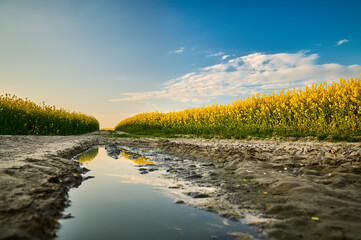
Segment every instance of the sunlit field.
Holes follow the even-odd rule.
[[[0,96],[0,134],[19,135],[62,135],[81,134],[98,130],[99,128],[99,122],[93,117],[80,113],[72,112],[62,109],[57,109],[53,106],[44,105],[45,103],[41,106],[34,103],[28,100],[24,100],[7,94]]]
[[[278,94],[274,93],[270,95],[265,94],[256,94],[244,99],[240,99],[227,105],[213,105],[187,109],[182,111],[166,113],[156,112],[139,114],[121,121],[114,129],[133,133],[158,131],[175,134],[189,134],[241,138],[249,136],[293,136],[297,137],[306,136],[317,136],[320,140],[330,135],[335,139],[340,138],[347,138],[361,134],[361,80],[356,78],[348,80],[342,79],[338,82],[315,84],[304,89],[283,90]]]

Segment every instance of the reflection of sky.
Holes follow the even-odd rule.
[[[194,206],[203,204],[208,202],[209,198],[192,198],[184,193],[193,192],[211,193],[217,190],[216,188],[208,187],[200,187],[195,185],[188,181],[184,181],[171,174],[162,169],[144,174],[140,174],[139,168],[134,166],[140,164],[133,158],[137,157],[141,161],[149,162],[145,152],[142,156],[136,153],[132,154],[128,149],[126,150],[127,154],[118,154],[119,158],[116,160],[110,156],[108,151],[101,147],[102,148],[93,148],[81,155],[78,159],[90,159],[83,162],[91,171],[87,174],[91,175],[95,175],[97,180],[104,179],[95,185],[95,188],[89,191],[97,191],[96,188],[103,187],[106,185],[103,181],[113,184],[120,183],[131,189],[136,188],[134,185],[144,188],[143,186],[150,186],[160,190],[159,194],[174,200],[182,200],[186,203]],[[245,212],[243,223],[257,223],[267,221],[270,219],[259,218],[251,213]],[[222,225],[226,225],[230,223],[225,219],[223,219]],[[219,227],[221,225],[215,224]],[[112,179],[118,179],[115,181]],[[95,179],[89,180],[94,181]]]
[[[120,183],[129,184],[137,184],[150,185],[157,188],[162,189],[162,194],[166,196],[176,200],[181,199],[190,204],[198,204],[203,203],[209,200],[205,198],[200,198],[196,199],[188,196],[183,193],[188,192],[195,192],[210,193],[215,191],[217,189],[210,187],[201,187],[193,185],[191,182],[182,181],[171,174],[167,173],[163,170],[158,170],[144,174],[139,174],[138,171],[131,174],[129,172],[121,174],[112,172],[108,173],[107,172],[107,176],[114,177],[118,178]],[[146,156],[142,156],[137,153],[133,153],[132,151],[123,149],[123,153],[118,155],[120,160],[129,160],[139,165],[144,164],[156,164],[155,162],[149,161],[150,157]],[[178,186],[178,189],[173,187]]]
[[[62,226],[57,234],[59,240],[80,239],[94,240],[99,239],[154,239],[161,240],[176,239],[208,239],[214,234],[220,239],[233,239],[227,233],[238,231],[252,231],[255,235],[255,231],[239,222],[232,222],[220,217],[216,214],[190,207],[184,204],[175,204],[174,199],[184,198],[186,203],[191,198],[183,194],[183,191],[212,191],[212,189],[197,188],[190,183],[181,181],[174,178],[161,178],[166,174],[165,170],[154,171],[147,174],[141,174],[134,162],[122,157],[116,160],[108,156],[104,148],[99,148],[98,155],[91,161],[85,162],[86,167],[91,170],[86,175],[91,175],[96,177],[83,182],[80,187],[71,189],[68,196],[72,203],[66,211],[71,213],[75,218],[60,220]],[[185,189],[169,189],[168,186],[177,186],[181,186]]]
[[[186,192],[195,192],[210,193],[215,191],[215,188],[207,187],[200,187],[196,186],[189,182],[184,181],[174,178],[162,178],[160,172],[150,172],[152,173],[144,174],[140,175],[139,173],[131,174],[116,174],[108,173],[107,176],[114,177],[118,178],[120,183],[133,184],[138,184],[149,185],[163,190],[162,194],[175,200],[181,199],[190,204],[198,204],[203,203],[208,201],[207,197],[203,199],[202,198],[196,199],[190,197],[184,194]],[[179,188],[172,188],[175,186],[179,186]],[[161,171],[163,173],[165,172]]]
[[[112,174],[110,173],[106,176],[116,177],[120,179],[120,182],[124,183],[137,184],[142,184],[156,186],[165,186],[168,181],[164,179],[153,179],[152,177],[151,182],[149,178],[148,179],[141,175],[135,174],[136,175],[124,174]]]

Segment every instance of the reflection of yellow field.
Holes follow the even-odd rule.
[[[81,164],[82,163],[88,162],[92,160],[97,156],[98,152],[98,148],[93,148],[89,150],[83,154],[81,156],[78,160]]]
[[[151,161],[148,161],[146,160],[150,158],[146,157],[140,157],[136,159],[132,159],[131,160],[130,155],[132,155],[132,153],[128,154],[129,153],[122,153],[121,156],[125,158],[134,162],[139,165],[144,164],[150,164],[154,165],[155,163]]]

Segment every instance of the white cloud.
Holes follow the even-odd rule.
[[[342,39],[344,40],[341,40],[337,42],[337,46],[338,46],[344,43],[348,42],[350,41],[346,39]]]
[[[181,53],[185,51],[185,49],[186,48],[182,47],[180,49],[173,51],[169,51],[169,54],[173,54],[171,53],[176,54],[177,54]]]
[[[165,83],[163,88],[157,91],[124,93],[122,98],[109,100],[113,102],[136,101],[155,99],[165,99],[183,102],[190,102],[199,103],[208,102],[218,97],[225,96],[240,96],[244,97],[256,93],[278,91],[283,88],[287,89],[294,88],[302,88],[312,83],[316,83],[338,81],[340,77],[347,78],[358,76],[361,71],[361,65],[354,65],[346,66],[333,63],[318,65],[314,62],[318,58],[318,54],[308,54],[305,50],[294,54],[286,53],[271,54],[257,53],[231,59],[225,62],[199,69],[199,70],[171,80]]]
[[[223,52],[217,52],[219,53],[211,54],[210,54],[205,57],[215,57],[220,56],[226,54]]]
[[[231,55],[223,55],[221,59],[224,60],[225,60]]]

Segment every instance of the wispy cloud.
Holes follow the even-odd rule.
[[[170,54],[179,54],[185,51],[185,49],[186,48],[182,47],[181,48],[177,50],[167,52]]]
[[[220,56],[226,54],[223,52],[219,52],[217,53],[206,55],[206,57],[215,57]]]
[[[341,40],[337,42],[337,46],[338,46],[347,42],[348,42],[350,41],[346,39],[342,39],[344,40]]]
[[[190,102],[199,103],[208,102],[220,96],[248,96],[255,93],[278,91],[284,89],[304,87],[313,83],[337,81],[341,77],[348,78],[357,76],[361,71],[361,65],[351,65],[347,66],[333,63],[318,65],[314,62],[318,58],[318,54],[308,54],[305,50],[294,54],[286,53],[271,54],[257,53],[231,59],[225,62],[199,69],[199,70],[171,80],[165,83],[163,88],[157,91],[124,93],[122,98],[109,100],[113,102],[137,101],[155,99],[165,99],[184,102]]]
[[[224,60],[225,60],[231,55],[223,55],[221,59]]]

